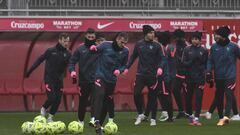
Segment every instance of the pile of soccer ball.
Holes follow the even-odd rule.
[[[40,115],[41,116],[36,116],[33,121],[34,122],[30,122],[28,121],[23,123],[21,127],[23,135],[24,134],[28,134],[43,135],[61,134],[65,132],[66,130],[66,126],[62,121],[50,122],[48,124],[46,118]],[[74,134],[79,134],[83,133],[83,125],[76,121],[73,121],[69,123],[68,128],[69,133]],[[116,124],[112,122],[110,122],[106,124],[104,128],[104,133],[110,135],[116,134],[118,130],[118,128]]]
[[[59,134],[64,133],[66,129],[66,125],[62,122],[61,121],[51,122],[47,123],[47,121],[45,117],[41,116],[36,116],[33,121],[34,122],[30,122],[28,121],[23,123],[21,129],[22,127],[22,133],[27,134],[34,134],[38,135],[49,134]]]

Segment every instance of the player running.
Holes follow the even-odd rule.
[[[71,77],[73,80],[77,80],[77,73],[75,67],[77,63],[79,68],[78,73],[78,85],[80,89],[79,94],[79,99],[78,116],[79,122],[83,127],[84,125],[84,119],[86,111],[86,108],[88,104],[89,98],[94,88],[94,84],[95,78],[94,78],[96,67],[96,61],[98,57],[98,55],[93,53],[90,51],[90,46],[95,45],[96,39],[95,29],[90,28],[89,27],[85,33],[85,37],[83,45],[82,45],[75,50],[70,60],[68,67],[70,74],[71,72]],[[93,119],[93,117],[91,121],[95,121]],[[73,82],[76,83],[76,81]]]
[[[54,47],[52,47],[48,49],[35,61],[31,67],[27,72],[25,76],[26,77],[28,78],[33,71],[44,61],[46,61],[45,67],[44,78],[45,86],[47,97],[47,99],[44,104],[43,104],[40,112],[42,116],[46,116],[46,112],[49,107],[51,106],[48,117],[48,122],[52,122],[53,121],[53,117],[56,113],[61,102],[61,98],[63,93],[63,83],[65,68],[66,68],[68,63],[71,56],[71,54],[68,50],[70,39],[69,35],[66,33],[61,33],[60,35],[59,33],[58,44]]]
[[[113,95],[117,80],[117,77],[122,73],[126,74],[125,73],[127,72],[126,67],[126,63],[127,65],[129,51],[127,50],[129,49],[124,46],[127,44],[128,40],[128,34],[123,32],[120,33],[119,32],[113,42],[105,42],[98,46],[91,46],[91,50],[96,52],[99,56],[98,60],[97,61],[97,66],[95,76],[95,88],[93,91],[92,97],[93,111],[93,115],[95,119],[95,123],[96,133],[98,134],[102,134],[102,130],[100,120],[104,121],[101,117],[101,116],[106,110],[110,111],[109,114],[110,119],[114,117],[114,104]]]

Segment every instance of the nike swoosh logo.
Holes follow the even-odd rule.
[[[111,22],[106,24],[101,24],[100,21],[97,25],[98,30],[99,29],[102,29],[114,23],[115,22]]]

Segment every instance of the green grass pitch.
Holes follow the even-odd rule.
[[[119,131],[116,135],[240,135],[240,122],[230,122],[230,124],[222,127],[217,127],[216,124],[218,120],[216,115],[210,120],[200,119],[203,125],[197,127],[188,125],[188,120],[186,119],[175,120],[175,122],[171,123],[166,123],[158,122],[156,127],[150,127],[148,122],[144,122],[139,126],[134,126],[134,118],[136,113],[130,112],[117,112],[116,114],[115,121],[119,127]],[[21,124],[25,121],[32,121],[33,119],[39,113],[20,112],[22,113],[0,113],[0,135],[22,135],[21,130]],[[61,112],[56,114],[54,120],[59,121],[57,120],[63,121],[66,125],[70,122],[77,119],[77,112],[70,112],[66,113]],[[89,115],[87,115],[85,120],[85,124],[84,131],[83,135],[95,135],[94,129],[88,126]],[[67,131],[64,135],[68,135]]]

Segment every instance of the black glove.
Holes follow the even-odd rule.
[[[206,75],[206,81],[209,85],[210,88],[213,88],[214,86],[213,76],[211,72],[208,72]]]
[[[75,84],[77,83],[77,79],[76,78],[72,78],[72,83]]]
[[[212,80],[213,82],[213,77],[211,72],[207,72],[209,73],[206,73],[206,82],[210,84],[211,82]]]
[[[212,79],[209,84],[209,87],[212,88],[214,87],[214,81]]]

